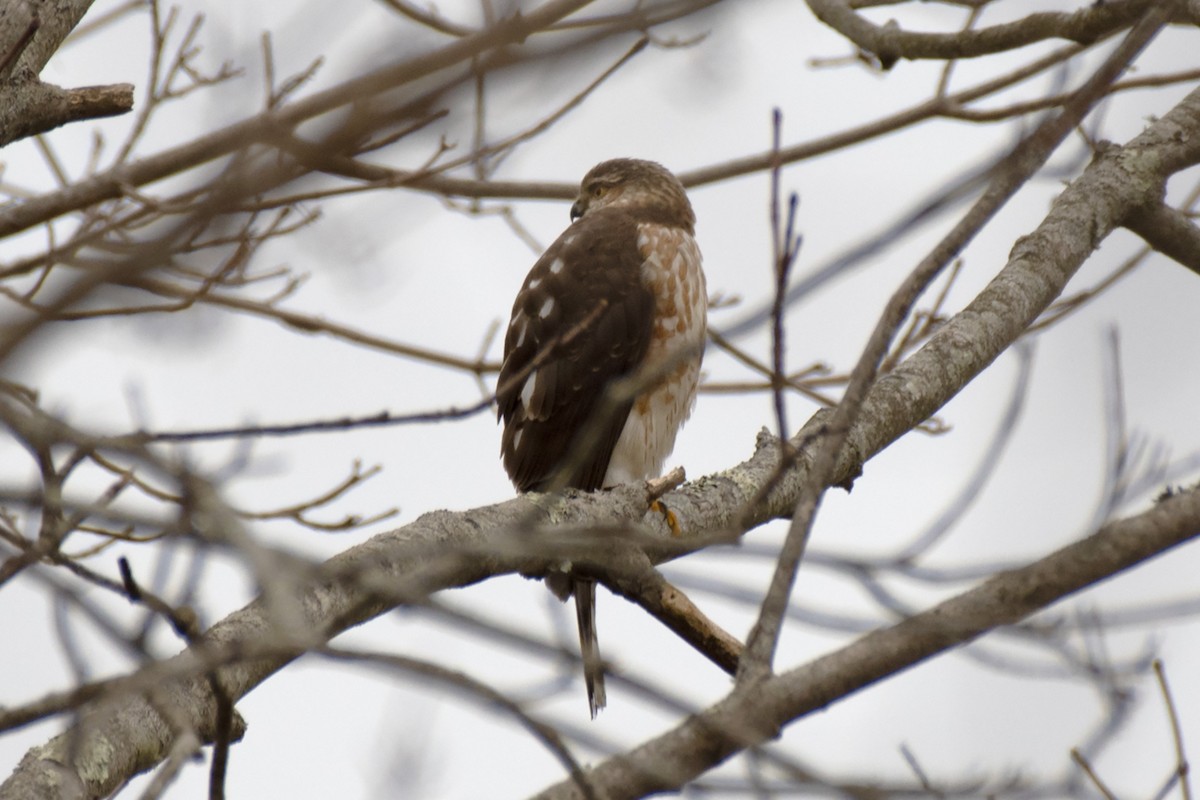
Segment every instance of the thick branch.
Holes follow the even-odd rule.
[[[1026,329],[1063,290],[1067,282],[1110,232],[1137,210],[1160,202],[1168,176],[1200,161],[1200,89],[1196,89],[1167,114],[1123,147],[1113,147],[1100,156],[1054,202],[1048,215],[1033,233],[1017,241],[1004,268],[982,292],[899,368],[880,379],[864,409],[862,423],[852,430],[847,441],[857,453],[874,454],[911,428],[911,418],[926,419],[1021,336]],[[861,459],[850,457],[847,466]]]
[[[835,409],[826,435],[812,449],[814,476],[795,507],[791,524],[758,618],[749,636],[739,670],[738,681],[754,679],[770,670],[785,611],[820,500],[827,486],[837,484],[828,481],[834,462],[865,401],[892,340],[916,302],[934,278],[1012,196],[1037,172],[1067,135],[1079,124],[1120,74],[1162,27],[1165,8],[1146,14],[1094,74],[1064,106],[1060,114],[1047,119],[995,168],[987,189],[945,237],[922,260],[892,296],[851,374],[845,393]]]
[[[133,87],[128,84],[67,89],[41,82],[37,76],[90,6],[92,0],[65,0],[53,3],[42,0],[10,0],[0,3],[0,147],[22,138],[46,132],[69,122],[117,115],[131,110],[133,103]]]
[[[434,590],[468,585],[491,576],[519,572],[543,574],[562,562],[546,539],[530,534],[535,527],[582,527],[640,519],[648,505],[648,495],[638,486],[561,501],[542,495],[526,495],[504,503],[461,513],[431,512],[403,528],[380,535],[327,561],[291,602],[279,596],[294,587],[287,583],[214,625],[197,644],[171,660],[151,665],[130,677],[58,696],[37,706],[39,715],[51,707],[65,710],[91,698],[105,698],[67,732],[28,752],[9,780],[0,786],[0,800],[106,796],[129,777],[156,765],[168,755],[174,732],[142,693],[168,686],[176,717],[181,718],[208,743],[214,738],[215,705],[207,675],[214,671],[229,697],[236,701],[307,649],[321,645],[337,633],[404,603],[421,603]],[[7,728],[37,718],[9,712],[0,716]],[[75,793],[60,793],[63,787],[75,787]]]
[[[24,73],[30,76],[39,75],[47,63],[92,5],[93,0],[5,0],[5,17],[10,13],[24,19],[31,16],[36,19],[36,33],[17,63],[15,75],[19,76]]]
[[[134,100],[132,84],[120,84],[67,89],[35,80],[11,83],[0,88],[0,147],[23,138],[40,134],[74,121],[120,115],[132,109]]]
[[[7,80],[18,68],[22,61],[22,57],[31,43],[38,30],[39,21],[30,2],[10,2],[0,13],[0,79]]]
[[[1116,30],[1130,25],[1144,14],[1156,0],[1119,0],[1090,4],[1072,13],[1058,12],[1034,13],[1013,22],[949,33],[919,33],[902,30],[894,21],[879,27],[853,11],[844,0],[807,0],[815,16],[864,50],[876,55],[885,68],[889,68],[899,59],[937,59],[944,60],[977,57],[1010,50],[1048,39],[1064,39],[1083,44],[1092,42]],[[1179,20],[1184,21],[1183,5],[1179,4]]]
[[[589,772],[587,781],[608,799],[635,798],[675,790],[738,752],[777,737],[784,726],[887,677],[973,639],[996,627],[1013,624],[1061,599],[1190,540],[1200,535],[1200,488],[1169,497],[1144,514],[1107,525],[1093,535],[1023,568],[1000,573],[977,587],[891,627],[870,633],[841,649],[798,668],[734,691],[724,700],[629,753],[613,757]],[[539,800],[563,800],[581,797],[576,783],[567,780],[538,795]]]
[[[683,592],[668,581],[656,570],[646,564],[642,569],[613,570],[604,575],[604,583],[615,593],[637,604],[665,626],[731,676],[735,675],[743,647],[741,643],[702,612]]]
[[[1164,254],[1200,275],[1200,228],[1183,212],[1161,203],[1156,203],[1148,207],[1138,210],[1126,220],[1126,227],[1140,237],[1155,250]]]

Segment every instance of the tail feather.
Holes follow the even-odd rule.
[[[606,696],[604,674],[596,630],[595,605],[595,580],[573,577],[573,591],[575,598],[581,653],[591,715],[593,719],[606,704]]]

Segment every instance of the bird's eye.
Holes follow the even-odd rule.
[[[605,186],[596,184],[592,186],[590,190],[590,194],[595,198],[600,198],[606,193],[607,189]]]

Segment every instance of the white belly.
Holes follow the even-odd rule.
[[[656,322],[644,369],[650,374],[666,365],[667,373],[649,390],[636,399],[615,447],[604,478],[605,487],[657,477],[673,449],[678,431],[690,414],[694,404],[705,340],[707,297],[699,250],[693,237],[685,230],[644,223],[639,228],[638,246],[643,256],[643,279],[655,294]]]

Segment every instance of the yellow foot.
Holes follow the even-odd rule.
[[[654,500],[651,505],[651,509],[659,512],[663,517],[671,532],[672,536],[677,537],[682,537],[682,531],[677,516],[663,503],[659,500]]]

